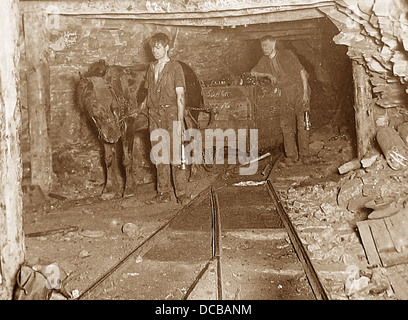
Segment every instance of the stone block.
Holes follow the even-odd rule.
[[[361,166],[360,160],[358,159],[354,159],[344,164],[338,168],[339,173],[342,174],[349,172],[353,170],[359,169]]]
[[[362,190],[363,184],[361,180],[362,179],[356,178],[354,179],[346,181],[343,185],[342,185],[338,194],[337,201],[340,206],[345,207],[346,207],[351,199],[356,198],[362,195]]]
[[[362,195],[358,197],[350,199],[348,203],[347,208],[348,210],[354,213],[356,213],[361,210],[365,208],[365,204],[370,201],[373,200],[373,197],[367,197]]]
[[[378,150],[373,149],[368,152],[367,153],[361,160],[361,164],[363,168],[366,168],[372,165],[377,159],[380,154]]]

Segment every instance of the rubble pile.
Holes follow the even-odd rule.
[[[354,227],[348,222],[354,220],[354,214],[337,203],[338,185],[334,182],[327,182],[322,184],[297,188],[298,187],[292,187],[288,190],[285,201],[289,216],[296,227],[303,242],[306,247],[310,252],[311,258],[319,260],[323,263],[327,263],[340,262],[344,264],[358,263],[364,255],[356,233]],[[356,255],[350,255],[350,252],[356,252]]]
[[[312,185],[306,185],[299,183],[294,184],[286,191],[281,191],[280,196],[285,207],[323,282],[333,299],[397,299],[386,276],[387,269],[369,266],[356,222],[370,219],[375,219],[394,214],[408,207],[408,169],[404,156],[397,157],[407,151],[405,146],[399,144],[399,153],[394,152],[392,157],[386,150],[396,149],[382,147],[381,153],[375,150],[360,161],[351,160],[349,163],[355,162],[355,166],[350,166],[338,181],[326,181]],[[382,281],[378,280],[379,275],[382,275]],[[388,132],[391,128],[383,128]]]

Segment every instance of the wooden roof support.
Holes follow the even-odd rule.
[[[46,25],[46,15],[41,11],[33,12],[24,12],[24,25],[26,54],[27,102],[29,116],[30,140],[31,170],[31,183],[40,186],[45,193],[49,193],[52,183],[52,155],[48,129],[50,109],[50,79],[49,66],[47,58],[48,44]]]
[[[354,88],[354,94],[355,106],[354,104],[355,114],[356,131],[357,141],[357,156],[360,160],[368,151],[372,149],[376,133],[374,119],[373,110],[374,102],[371,91],[371,86],[369,76],[366,71],[364,65],[355,60],[352,61]]]
[[[21,7],[24,12],[44,10],[50,15],[63,15],[78,16],[93,19],[117,19],[134,20],[140,22],[169,25],[198,26],[232,26],[276,22],[293,21],[325,17],[317,8],[329,6],[334,6],[334,1],[314,0],[292,1],[294,0],[267,1],[261,4],[257,1],[227,0],[210,0],[205,2],[195,1],[190,1],[188,6],[184,1],[172,1],[169,8],[151,9],[151,5],[160,3],[153,1],[141,1],[136,3],[129,1],[71,1],[64,0],[60,1],[21,1]]]
[[[22,191],[21,186],[22,172],[20,143],[18,133],[21,123],[21,116],[18,101],[18,92],[19,76],[18,65],[19,61],[18,40],[18,0],[3,0],[0,9],[0,30],[3,30],[2,41],[0,48],[0,296],[0,300],[7,300],[11,299],[17,271],[24,260],[25,251],[24,240],[24,235],[22,227]]]
[[[106,14],[129,15],[137,15],[151,19],[156,19],[187,18],[188,16],[195,18],[214,16],[225,16],[247,14],[253,14],[265,12],[276,12],[299,9],[307,9],[330,5],[335,5],[336,1],[332,0],[265,0],[261,1],[257,0],[208,0],[204,1],[200,0],[173,0],[169,1],[153,0],[140,1],[130,0],[95,0],[91,1],[85,0],[20,0],[20,3],[29,10],[42,8],[48,11],[53,11],[58,10],[59,14],[82,15],[99,15]]]
[[[183,15],[183,17],[177,18],[163,17],[161,18],[156,15],[135,15],[129,14],[125,15],[121,14],[96,14],[84,15],[80,14],[74,15],[82,18],[95,19],[128,20],[132,20],[141,23],[147,23],[172,26],[191,26],[214,27],[221,26],[225,27],[232,26],[239,26],[260,24],[266,23],[285,22],[305,20],[321,18],[326,17],[323,13],[316,9],[303,9],[301,10],[295,10],[267,13],[252,14],[244,13],[236,16],[232,15],[228,12],[223,16],[214,16],[202,14],[202,16],[193,17],[192,15]]]

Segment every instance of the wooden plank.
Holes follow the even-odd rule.
[[[390,217],[386,217],[383,219],[391,238],[394,244],[394,246],[397,252],[401,252],[402,250],[402,246],[401,239],[402,239],[398,231],[394,226],[394,225],[391,220]]]
[[[388,267],[400,264],[404,264],[408,263],[408,250],[404,250],[404,248],[408,247],[408,231],[406,227],[408,226],[408,218],[407,213],[404,211],[402,212],[387,218],[375,220],[366,220],[370,227],[379,256],[384,267]]]
[[[366,72],[364,65],[358,63],[357,61],[353,60],[352,63],[352,71],[354,83],[354,99],[355,103],[354,107],[355,111],[356,133],[357,139],[357,157],[360,159],[372,148],[376,133],[373,114],[373,103],[371,87],[369,75]]]
[[[368,261],[371,266],[381,266],[382,264],[375,244],[373,238],[370,227],[369,225],[370,221],[360,221],[356,223],[359,230],[359,232],[366,254]]]
[[[21,111],[18,103],[20,82],[19,75],[19,23],[18,0],[2,0],[0,14],[0,30],[3,30],[0,51],[0,173],[0,275],[0,300],[11,300],[17,271],[24,260],[25,249],[23,227],[23,209],[21,181],[22,177],[21,155],[19,133],[21,126]]]
[[[83,18],[114,20],[131,20],[136,22],[168,26],[181,26],[204,27],[231,27],[232,30],[238,26],[245,26],[259,24],[277,23],[281,21],[298,21],[302,19],[312,19],[323,18],[323,15],[304,14],[304,10],[297,12],[280,12],[257,15],[247,15],[235,17],[230,17],[228,16],[216,18],[199,18],[191,19],[187,18],[183,19],[144,19],[130,18],[127,16],[121,16],[103,15],[87,16]],[[283,39],[307,39],[315,36],[309,34],[305,35],[299,34],[285,35]],[[276,37],[283,37],[280,35],[276,35]],[[314,8],[313,11],[317,12]]]
[[[377,220],[370,220],[370,226],[373,237],[378,251],[381,258],[381,253],[384,252],[394,252],[395,250],[394,244],[387,229],[383,219],[379,219]]]
[[[394,291],[396,298],[400,300],[408,300],[408,274],[407,270],[408,266],[402,266],[402,268],[398,267],[399,268],[393,268],[391,267],[387,273],[387,276]]]
[[[396,248],[397,252],[403,252],[404,248],[408,247],[408,222],[405,212],[400,212],[392,216],[384,218],[385,223]]]
[[[389,267],[394,266],[400,264],[407,264],[408,262],[408,252],[402,252],[400,253],[396,251],[392,252],[380,252],[379,254],[384,267]]]
[[[152,1],[152,7],[148,7],[148,2],[138,2],[132,1],[57,1],[21,1],[21,12],[48,10],[48,14],[55,15],[56,11],[60,15],[80,16],[91,19],[103,19],[132,20],[144,23],[179,26],[234,26],[277,22],[298,21],[308,19],[325,18],[324,14],[316,8],[335,6],[332,1],[318,1],[307,4],[292,4],[284,7],[271,3],[262,4],[257,0],[251,5],[245,1],[222,1],[221,6],[218,0],[210,1],[209,0],[196,6],[190,1],[187,7],[184,0],[179,1],[180,9],[176,3]],[[208,5],[213,8],[206,8]]]
[[[308,29],[315,28],[319,28],[319,20],[311,19],[306,20],[292,21],[287,21],[276,23],[263,24],[259,24],[244,26],[238,26],[235,31],[244,32],[258,32],[273,31],[296,30]]]
[[[227,122],[226,127],[223,123],[221,127],[227,129],[239,123],[241,124],[241,128],[247,128],[247,124],[242,127],[242,122],[252,118],[251,105],[250,98],[252,94],[252,88],[245,86],[215,86],[213,87],[204,87],[202,91],[203,93],[205,108],[211,109],[215,111],[214,122],[212,127],[216,126],[222,122]]]
[[[241,32],[235,36],[241,40],[252,40],[259,39],[266,35],[268,35],[272,36],[276,38],[282,37],[297,36],[303,35],[308,36],[308,35],[313,36],[319,33],[321,31],[317,28],[313,28],[309,29],[293,30],[271,31],[266,30],[264,31],[255,31]]]
[[[350,161],[346,163],[345,163],[338,168],[339,175],[340,174],[344,174],[353,170],[359,169],[361,166],[360,159],[354,159]]]
[[[30,139],[31,173],[31,183],[40,186],[45,193],[50,192],[52,181],[52,157],[51,146],[48,133],[48,126],[50,119],[50,76],[48,58],[48,30],[45,28],[46,20],[44,12],[28,12],[24,14],[25,53],[27,66],[26,70],[27,84],[27,101],[29,117]]]
[[[408,247],[408,220],[407,211],[408,210],[404,209],[402,210],[396,214],[388,218],[391,220],[391,221],[394,227],[398,233],[401,239],[401,244],[402,250],[403,250]]]
[[[197,18],[204,17],[265,13],[266,12],[283,12],[297,10],[308,10],[328,6],[334,7],[334,1],[320,0],[311,1],[285,0],[280,1],[272,0],[263,1],[263,4],[258,0],[225,0],[220,2],[219,0],[209,0],[204,2],[200,0],[187,2],[183,0],[178,0],[169,2],[151,1],[153,2],[128,0],[122,1],[112,1],[102,0],[88,1],[84,0],[72,1],[67,0],[49,1],[26,1],[22,0],[22,10],[31,10],[46,9],[51,13],[55,13],[55,6],[58,5],[58,13],[62,15],[92,15],[115,14],[123,16],[141,16],[151,20],[156,17],[169,18],[182,18],[189,16]]]

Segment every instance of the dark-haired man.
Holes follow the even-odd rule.
[[[149,44],[155,61],[150,64],[146,74],[145,83],[145,87],[147,91],[146,103],[149,115],[149,128],[151,135],[152,151],[154,146],[163,141],[159,141],[152,137],[152,132],[157,129],[162,129],[167,131],[169,135],[169,150],[162,149],[162,152],[168,152],[168,158],[171,163],[164,163],[153,158],[151,152],[151,160],[155,163],[157,175],[157,194],[153,201],[162,203],[170,201],[173,194],[182,205],[189,201],[189,197],[185,193],[185,187],[187,182],[186,171],[180,168],[180,163],[175,162],[172,156],[174,147],[173,142],[173,132],[177,134],[176,140],[174,140],[179,142],[178,146],[181,146],[181,135],[184,129],[185,87],[185,80],[183,71],[181,66],[177,61],[170,58],[168,54],[170,42],[168,36],[163,33],[157,33],[151,37]],[[174,132],[173,121],[177,121],[178,125]]]
[[[266,36],[261,39],[261,46],[264,56],[262,56],[258,63],[251,71],[251,75],[257,77],[265,77],[270,79],[272,83],[277,85],[281,93],[280,100],[280,124],[284,141],[285,159],[285,163],[292,164],[299,160],[305,163],[309,163],[309,130],[310,122],[309,118],[310,110],[310,88],[308,82],[308,74],[305,69],[296,56],[291,50],[277,49],[277,40],[270,36]]]

